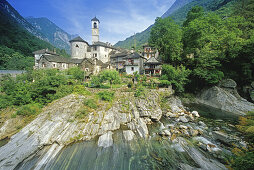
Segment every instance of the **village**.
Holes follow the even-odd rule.
[[[136,73],[143,75],[153,76],[157,76],[161,75],[161,60],[158,52],[155,48],[151,47],[147,44],[143,46],[143,51],[136,52],[133,47],[132,50],[128,50],[114,47],[110,43],[106,42],[106,43],[99,41],[99,27],[100,21],[95,17],[91,20],[92,28],[92,43],[91,45],[86,41],[79,36],[71,40],[70,39],[71,51],[71,58],[62,57],[55,52],[47,49],[43,49],[38,51],[33,52],[35,58],[35,62],[34,69],[54,69],[65,70],[74,67],[78,67],[85,71],[85,76],[88,80],[92,75],[96,75],[103,70],[107,69],[116,70],[121,73],[125,73],[128,75],[132,75]]]

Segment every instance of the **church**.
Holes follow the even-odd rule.
[[[53,68],[63,70],[73,67],[77,66],[84,70],[88,75],[97,74],[102,70],[111,68],[110,63],[110,54],[119,52],[119,50],[111,45],[110,43],[106,43],[99,41],[99,28],[100,20],[95,17],[91,20],[92,28],[92,43],[91,45],[86,41],[79,36],[71,40],[70,39],[71,51],[71,58],[66,58],[58,55],[54,52],[45,49],[33,52],[35,59],[35,64],[34,69],[48,69]]]
[[[119,51],[109,43],[106,43],[99,41],[99,36],[100,38],[99,32],[99,28],[100,20],[95,17],[91,20],[92,26],[92,43],[90,46],[88,42],[84,40],[80,37],[77,37],[70,41],[71,45],[71,55],[73,59],[93,58],[96,58],[104,63],[109,63],[110,59],[110,53],[114,51]]]

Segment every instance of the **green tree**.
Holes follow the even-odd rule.
[[[114,70],[103,70],[99,75],[101,82],[103,82],[107,81],[111,84],[110,85],[112,89],[112,84],[117,84],[121,83],[121,79],[119,74],[120,73]]]
[[[149,42],[151,45],[158,49],[162,58],[165,63],[169,63],[175,66],[180,64],[181,58],[180,56],[182,51],[182,31],[179,25],[177,25],[171,18],[167,18],[161,19],[163,18],[157,18],[155,24],[152,29],[151,32]]]
[[[188,26],[189,23],[194,20],[200,17],[204,16],[205,13],[203,7],[197,6],[193,7],[187,14],[186,19],[183,24],[184,27]]]
[[[82,81],[84,81],[84,76],[85,74],[83,70],[82,70],[78,67],[71,67],[73,68],[69,68],[67,71],[67,74],[72,76],[70,77],[73,79],[74,79]]]
[[[176,92],[180,93],[184,91],[184,87],[188,82],[189,81],[188,77],[191,71],[187,69],[183,66],[173,67],[175,66],[169,65],[163,65],[162,68],[162,73],[161,80],[165,80],[169,81],[168,84],[171,84],[175,90]]]

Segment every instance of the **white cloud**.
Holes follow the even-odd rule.
[[[90,19],[96,14],[101,21],[100,31],[101,35],[101,40],[105,40],[110,42],[113,44],[120,40],[123,40],[129,36],[133,35],[135,33],[140,32],[144,30],[149,26],[154,23],[155,18],[162,15],[170,6],[175,0],[123,0],[120,2],[116,0],[107,1],[103,1],[95,0],[93,2],[86,0],[51,0],[51,6],[55,8],[67,22],[66,26],[64,29],[68,32],[72,34],[78,34],[90,42],[91,36],[91,28]]]

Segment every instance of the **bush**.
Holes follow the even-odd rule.
[[[168,80],[171,85],[172,85],[174,90],[179,93],[184,92],[184,87],[187,83],[189,81],[188,79],[189,73],[190,75],[190,70],[187,69],[183,66],[178,67],[176,68],[170,65],[163,65],[162,68],[162,73],[161,80]]]
[[[17,115],[26,116],[36,115],[40,113],[41,111],[41,105],[37,103],[35,104],[31,104],[25,105],[18,109],[17,114]]]
[[[106,101],[112,101],[114,97],[114,92],[110,91],[104,91],[97,93],[100,99]]]
[[[99,88],[102,84],[102,82],[99,76],[92,76],[91,79],[91,87]]]
[[[139,85],[137,89],[135,91],[134,95],[135,97],[139,97],[143,95],[144,95],[145,90],[144,86],[140,85]]]
[[[91,95],[91,92],[87,90],[85,86],[81,85],[78,85],[74,86],[73,92],[76,94],[85,95]]]
[[[233,159],[232,168],[241,170],[249,170],[253,169],[254,165],[254,153],[252,152],[248,152],[243,154],[242,155],[236,156],[233,157]]]
[[[82,70],[78,67],[71,67],[73,68],[69,68],[67,71],[67,74],[72,76],[70,77],[73,79],[74,79],[82,81],[84,81],[84,71]]]
[[[97,105],[95,100],[93,99],[87,99],[85,100],[84,101],[84,105],[88,107],[93,109],[97,109]]]

